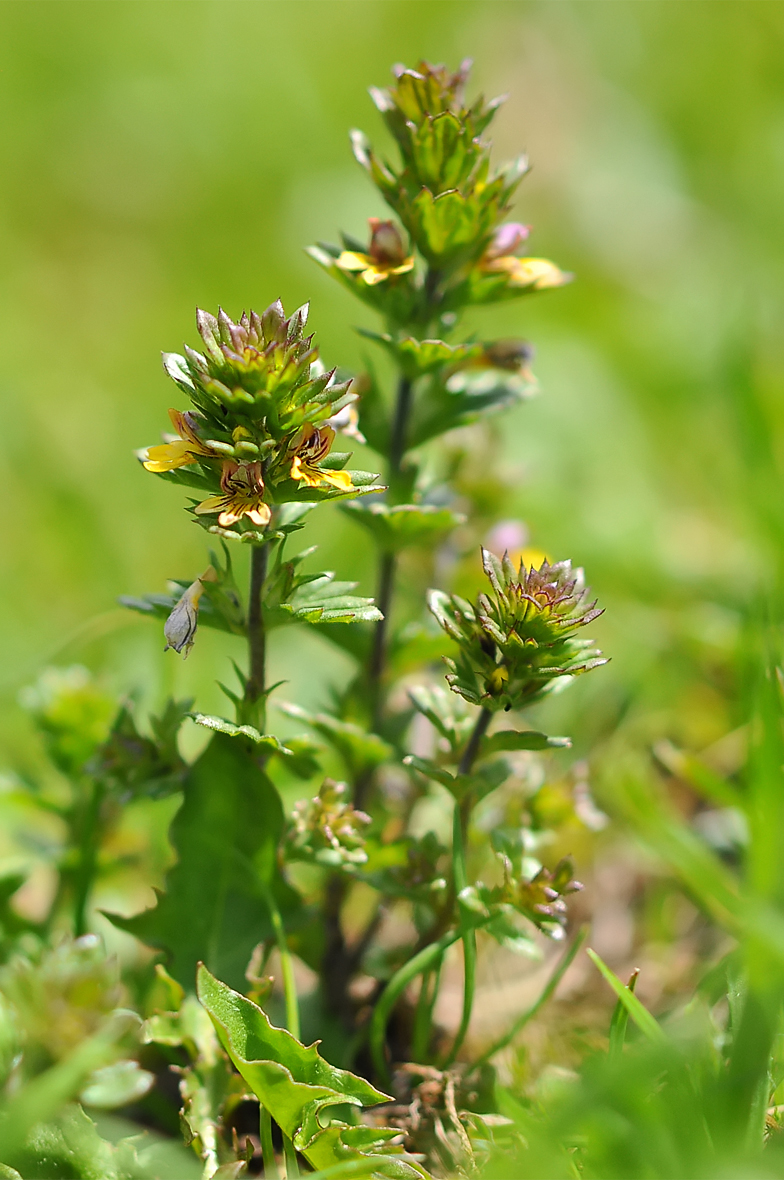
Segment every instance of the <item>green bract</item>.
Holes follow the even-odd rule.
[[[475,605],[435,590],[429,596],[430,610],[449,636],[459,644],[459,656],[446,661],[451,670],[446,678],[453,690],[473,704],[495,711],[521,708],[538,699],[567,679],[608,662],[595,649],[593,640],[580,638],[578,632],[604,612],[585,600],[589,597],[581,569],[573,570],[569,561],[527,569],[523,561],[516,570],[506,554],[502,560],[483,548],[483,566],[492,586],[492,594],[481,594]]]

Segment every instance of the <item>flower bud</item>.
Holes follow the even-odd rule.
[[[485,252],[484,258],[489,261],[497,258],[514,254],[521,244],[526,241],[530,233],[530,227],[521,223],[509,222],[501,225],[496,229],[490,244]]]
[[[204,581],[216,581],[217,576],[210,566],[207,571],[187,588],[174,607],[164,625],[164,635],[167,642],[164,650],[171,648],[178,653],[182,651],[185,659],[193,645],[198,623],[198,611],[200,599],[204,591]]]
[[[405,244],[399,229],[393,221],[370,218],[369,223],[371,231],[371,236],[368,253],[375,263],[396,266],[401,264],[406,260],[407,254]]]

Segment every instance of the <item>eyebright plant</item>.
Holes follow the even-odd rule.
[[[495,168],[485,134],[501,101],[465,100],[469,62],[455,72],[423,61],[414,69],[395,67],[393,85],[370,93],[399,151],[395,160],[382,159],[361,132],[351,133],[355,156],[390,209],[389,219],[370,218],[367,239],[311,247],[310,254],[325,271],[381,317],[380,330],[362,332],[379,349],[380,363],[354,379],[321,363],[304,306],[288,316],[278,300],[259,313],[197,312],[198,347],[163,356],[176,392],[169,417],[174,433],[138,453],[143,469],[190,492],[188,513],[213,541],[206,570],[173,580],[170,592],[123,601],[162,622],[166,647],[187,657],[204,626],[244,637],[249,655],[237,687],[224,687],[232,716],[203,715],[190,702],[172,703],[145,735],[124,706],[78,765],[90,768],[74,816],[79,870],[62,865],[58,912],[72,899],[75,932],[82,935],[107,827],[105,801],[125,793],[183,794],[169,836],[177,857],[153,908],[113,922],[159,952],[157,1010],[141,1032],[148,1053],[177,1052],[182,1125],[207,1177],[240,1174],[250,1158],[237,1133],[237,1109],[256,1107],[265,1175],[276,1175],[278,1143],[294,1175],[298,1157],[315,1170],[351,1163],[355,1171],[403,1177],[469,1173],[505,1135],[487,1077],[492,1050],[472,1062],[468,1050],[479,938],[535,955],[534,934],[563,938],[568,896],[579,887],[568,859],[546,866],[531,856],[530,816],[520,796],[510,826],[496,828],[489,840],[475,824],[477,804],[513,779],[513,761],[570,744],[526,727],[520,711],[604,661],[583,631],[600,614],[571,563],[481,550],[488,587],[472,604],[448,587],[414,601],[409,588],[435,576],[434,552],[458,553],[458,578],[473,585],[478,537],[503,514],[503,485],[488,484],[481,513],[470,504],[472,450],[489,446],[493,416],[535,392],[531,345],[519,339],[482,340],[458,331],[465,310],[558,288],[571,277],[549,260],[524,255],[530,227],[507,219],[527,161]],[[290,739],[272,733],[266,654],[271,631],[293,623],[315,628],[354,659],[354,675],[321,714],[275,698],[273,705],[307,732]],[[356,583],[309,571],[312,550],[290,553],[292,540],[325,501],[335,501],[376,551],[376,599],[358,596]],[[461,942],[465,995],[457,1029],[443,1029],[433,1017],[445,960]],[[451,797],[451,831],[416,833],[412,813],[437,784]],[[187,717],[212,733],[200,757],[186,765],[177,751],[176,734]],[[297,993],[295,957],[313,969],[320,984],[307,998]],[[410,918],[412,933],[404,945],[390,941],[387,922],[392,915]],[[345,446],[365,446],[380,474],[354,468]],[[244,595],[234,573],[243,545],[249,550],[249,585]],[[428,749],[411,750],[416,717],[432,737]],[[427,1085],[436,1096],[430,1118],[413,1117]],[[267,975],[272,963],[282,979],[283,1011]],[[301,1043],[303,1021],[324,1047]],[[359,887],[373,904],[357,907]]]
[[[188,655],[199,623],[246,636],[250,655],[231,718],[192,716],[217,733],[188,775],[171,838],[181,856],[155,909],[121,924],[168,954],[170,968],[189,991],[200,960],[200,996],[233,1063],[292,1146],[315,1166],[374,1151],[366,1130],[317,1118],[313,1107],[278,1109],[262,1073],[292,1067],[293,1036],[250,1031],[267,1027],[264,1014],[237,992],[254,946],[279,949],[289,1033],[298,1038],[300,1025],[290,957],[295,950],[321,977],[317,1003],[326,1029],[342,1033],[345,1062],[388,1088],[394,1061],[417,1061],[423,1069],[451,1067],[468,1033],[475,985],[477,931],[509,944],[529,943],[531,929],[562,935],[566,895],[576,887],[568,861],[550,870],[522,856],[524,840],[493,835],[502,881],[489,887],[476,880],[469,854],[475,805],[511,773],[503,753],[567,744],[526,729],[492,729],[497,711],[518,712],[567,680],[604,662],[581,633],[600,613],[568,562],[527,564],[481,551],[490,591],[472,604],[438,589],[429,594],[429,608],[453,645],[443,651],[435,632],[403,626],[394,613],[400,565],[416,547],[438,545],[460,522],[447,485],[434,483],[423,460],[423,445],[522,400],[532,392],[531,347],[523,340],[480,341],[456,336],[465,309],[561,286],[570,277],[548,260],[521,255],[530,227],[505,220],[527,161],[494,169],[485,134],[500,101],[465,103],[468,62],[456,72],[422,62],[415,70],[396,67],[391,88],[370,92],[400,152],[398,161],[381,160],[362,133],[351,133],[355,156],[391,209],[390,219],[370,218],[367,242],[344,235],[342,246],[319,245],[309,252],[325,270],[383,317],[383,331],[364,333],[382,349],[397,373],[392,397],[373,371],[353,382],[321,364],[304,307],[287,317],[279,301],[234,321],[223,311],[196,315],[202,348],[164,356],[165,369],[191,406],[168,412],[177,435],[139,454],[145,469],[198,492],[188,511],[223,547],[200,578],[179,582],[171,597],[153,596],[127,605],[163,617],[167,645]],[[270,629],[293,621],[318,626],[356,658],[356,675],[323,716],[283,706],[310,729],[310,738],[290,745],[267,732],[266,642]],[[336,499],[369,534],[379,556],[376,602],[354,595],[355,586],[303,571],[304,553],[289,558],[284,549],[318,503]],[[462,940],[465,978],[463,1015],[452,1041],[432,1020],[446,950]],[[451,852],[432,835],[418,840],[407,830],[411,812],[432,781],[445,785],[455,801]],[[222,900],[190,888],[199,843],[207,866],[218,871],[210,846],[219,833],[229,846],[240,836],[247,865],[227,865],[230,883]],[[275,763],[311,779],[327,746],[344,782],[325,778],[312,802],[299,802],[287,818],[274,783]],[[331,1071],[328,1102],[373,1104],[385,1098],[353,1076]],[[408,948],[387,948],[383,935],[385,914],[398,905],[412,912],[418,936]],[[408,753],[410,722],[417,711],[428,720],[444,745],[434,759]],[[376,904],[361,933],[349,943],[345,918],[358,882],[374,889]],[[333,448],[338,433],[375,451],[384,476],[347,468],[351,455]],[[384,1165],[407,1175],[436,1164],[411,1131],[406,1142],[415,1155],[395,1154]],[[251,546],[250,586],[245,602],[237,590],[227,541]],[[401,705],[395,681],[418,661],[427,681]],[[297,862],[319,868],[316,900],[295,889]],[[427,665],[439,653],[447,659],[447,682],[466,707],[435,686]],[[389,791],[390,767],[408,767],[404,799]],[[460,1136],[468,1159],[479,1136],[479,1115]],[[408,1033],[399,1014],[418,985],[418,1005]],[[355,1001],[355,979],[371,977],[370,1003]],[[216,804],[219,782],[230,784],[231,801]],[[311,1049],[313,1070],[332,1070]]]

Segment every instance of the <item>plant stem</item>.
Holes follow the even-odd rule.
[[[272,1136],[271,1116],[268,1110],[262,1105],[260,1109],[260,1136],[265,1180],[280,1180],[280,1174],[275,1157]]]
[[[83,814],[78,838],[79,858],[75,876],[74,917],[74,932],[76,937],[80,937],[87,932],[87,908],[96,870],[99,845],[99,826],[100,812],[105,792],[104,784],[97,780],[92,783],[92,790]]]
[[[447,932],[439,940],[428,945],[400,968],[390,980],[375,1007],[369,1028],[369,1046],[374,1066],[380,1078],[387,1084],[390,1079],[384,1053],[386,1026],[395,1004],[406,987],[421,973],[432,969],[450,946],[461,938],[463,934],[462,927]],[[478,929],[491,919],[487,917],[477,924]]]
[[[401,473],[403,458],[405,454],[408,423],[412,406],[413,396],[413,383],[411,379],[405,376],[401,376],[398,383],[396,403],[390,438],[389,464],[390,468],[390,478],[393,482]]]
[[[468,885],[466,861],[466,848],[469,823],[474,804],[474,793],[469,790],[455,806],[453,824],[453,871],[454,895],[460,907],[460,894]],[[445,1065],[451,1064],[462,1046],[470,1023],[475,992],[477,951],[475,930],[471,928],[465,931],[463,938],[464,960],[464,991],[461,1021]],[[458,769],[459,774],[466,775],[470,773],[492,716],[488,709],[483,708],[480,713],[461,757]]]
[[[475,1063],[473,1068],[477,1069],[510,1044],[526,1024],[535,1016],[554,994],[561,980],[585,941],[588,933],[588,925],[580,929],[569,947],[561,958],[540,995],[533,1005],[518,1017],[509,1031],[486,1050]]]
[[[249,673],[245,691],[245,700],[251,706],[256,704],[263,696],[265,688],[265,673],[266,639],[262,603],[262,593],[267,571],[268,553],[268,545],[252,545],[247,631],[248,629]]]
[[[286,1180],[294,1180],[300,1176],[300,1171],[295,1148],[291,1139],[284,1134],[283,1137],[284,1153],[286,1162]]]
[[[268,906],[280,956],[284,990],[286,1013],[286,1021],[288,1030],[298,1041],[300,1037],[300,1026],[298,1000],[293,967],[293,962],[286,938],[283,922],[278,908],[270,888],[265,888],[265,899]]]
[[[433,1012],[439,989],[443,958],[439,958],[434,967],[423,974],[421,987],[416,1009],[411,1052],[412,1060],[419,1062],[426,1061],[431,1040]]]
[[[459,774],[465,775],[470,773],[478,753],[482,738],[486,732],[492,717],[491,711],[483,707],[461,757],[458,769]]]

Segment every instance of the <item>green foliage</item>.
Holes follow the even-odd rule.
[[[588,655],[594,641],[577,638],[579,629],[595,620],[603,612],[585,601],[588,594],[581,570],[573,571],[569,562],[527,569],[522,560],[518,572],[506,554],[503,560],[483,549],[483,565],[492,587],[494,596],[480,595],[475,607],[459,598],[433,590],[429,600],[430,610],[448,635],[460,645],[459,658],[446,660],[451,670],[447,678],[451,687],[472,704],[494,711],[521,707],[562,686],[571,678],[608,662],[597,655]]]
[[[321,1058],[315,1045],[306,1048],[284,1030],[273,1027],[262,1010],[245,997],[225,986],[201,965],[198,976],[198,996],[213,1020],[221,1041],[237,1069],[297,1149],[317,1170],[352,1160],[365,1160],[383,1174],[405,1178],[425,1175],[414,1160],[388,1141],[398,1136],[394,1128],[353,1126],[330,1116],[330,1108],[337,1106],[371,1106],[385,1101],[388,1097],[354,1074],[334,1068]]]
[[[171,839],[179,857],[154,908],[132,918],[110,915],[114,924],[167,953],[170,973],[187,989],[194,988],[196,965],[203,958],[225,979],[240,986],[254,946],[273,934],[266,892],[271,891],[281,909],[293,917],[302,904],[280,875],[275,853],[283,831],[283,808],[274,786],[243,743],[223,733],[216,733],[199,759],[189,769],[183,784],[183,802],[172,824]]]

